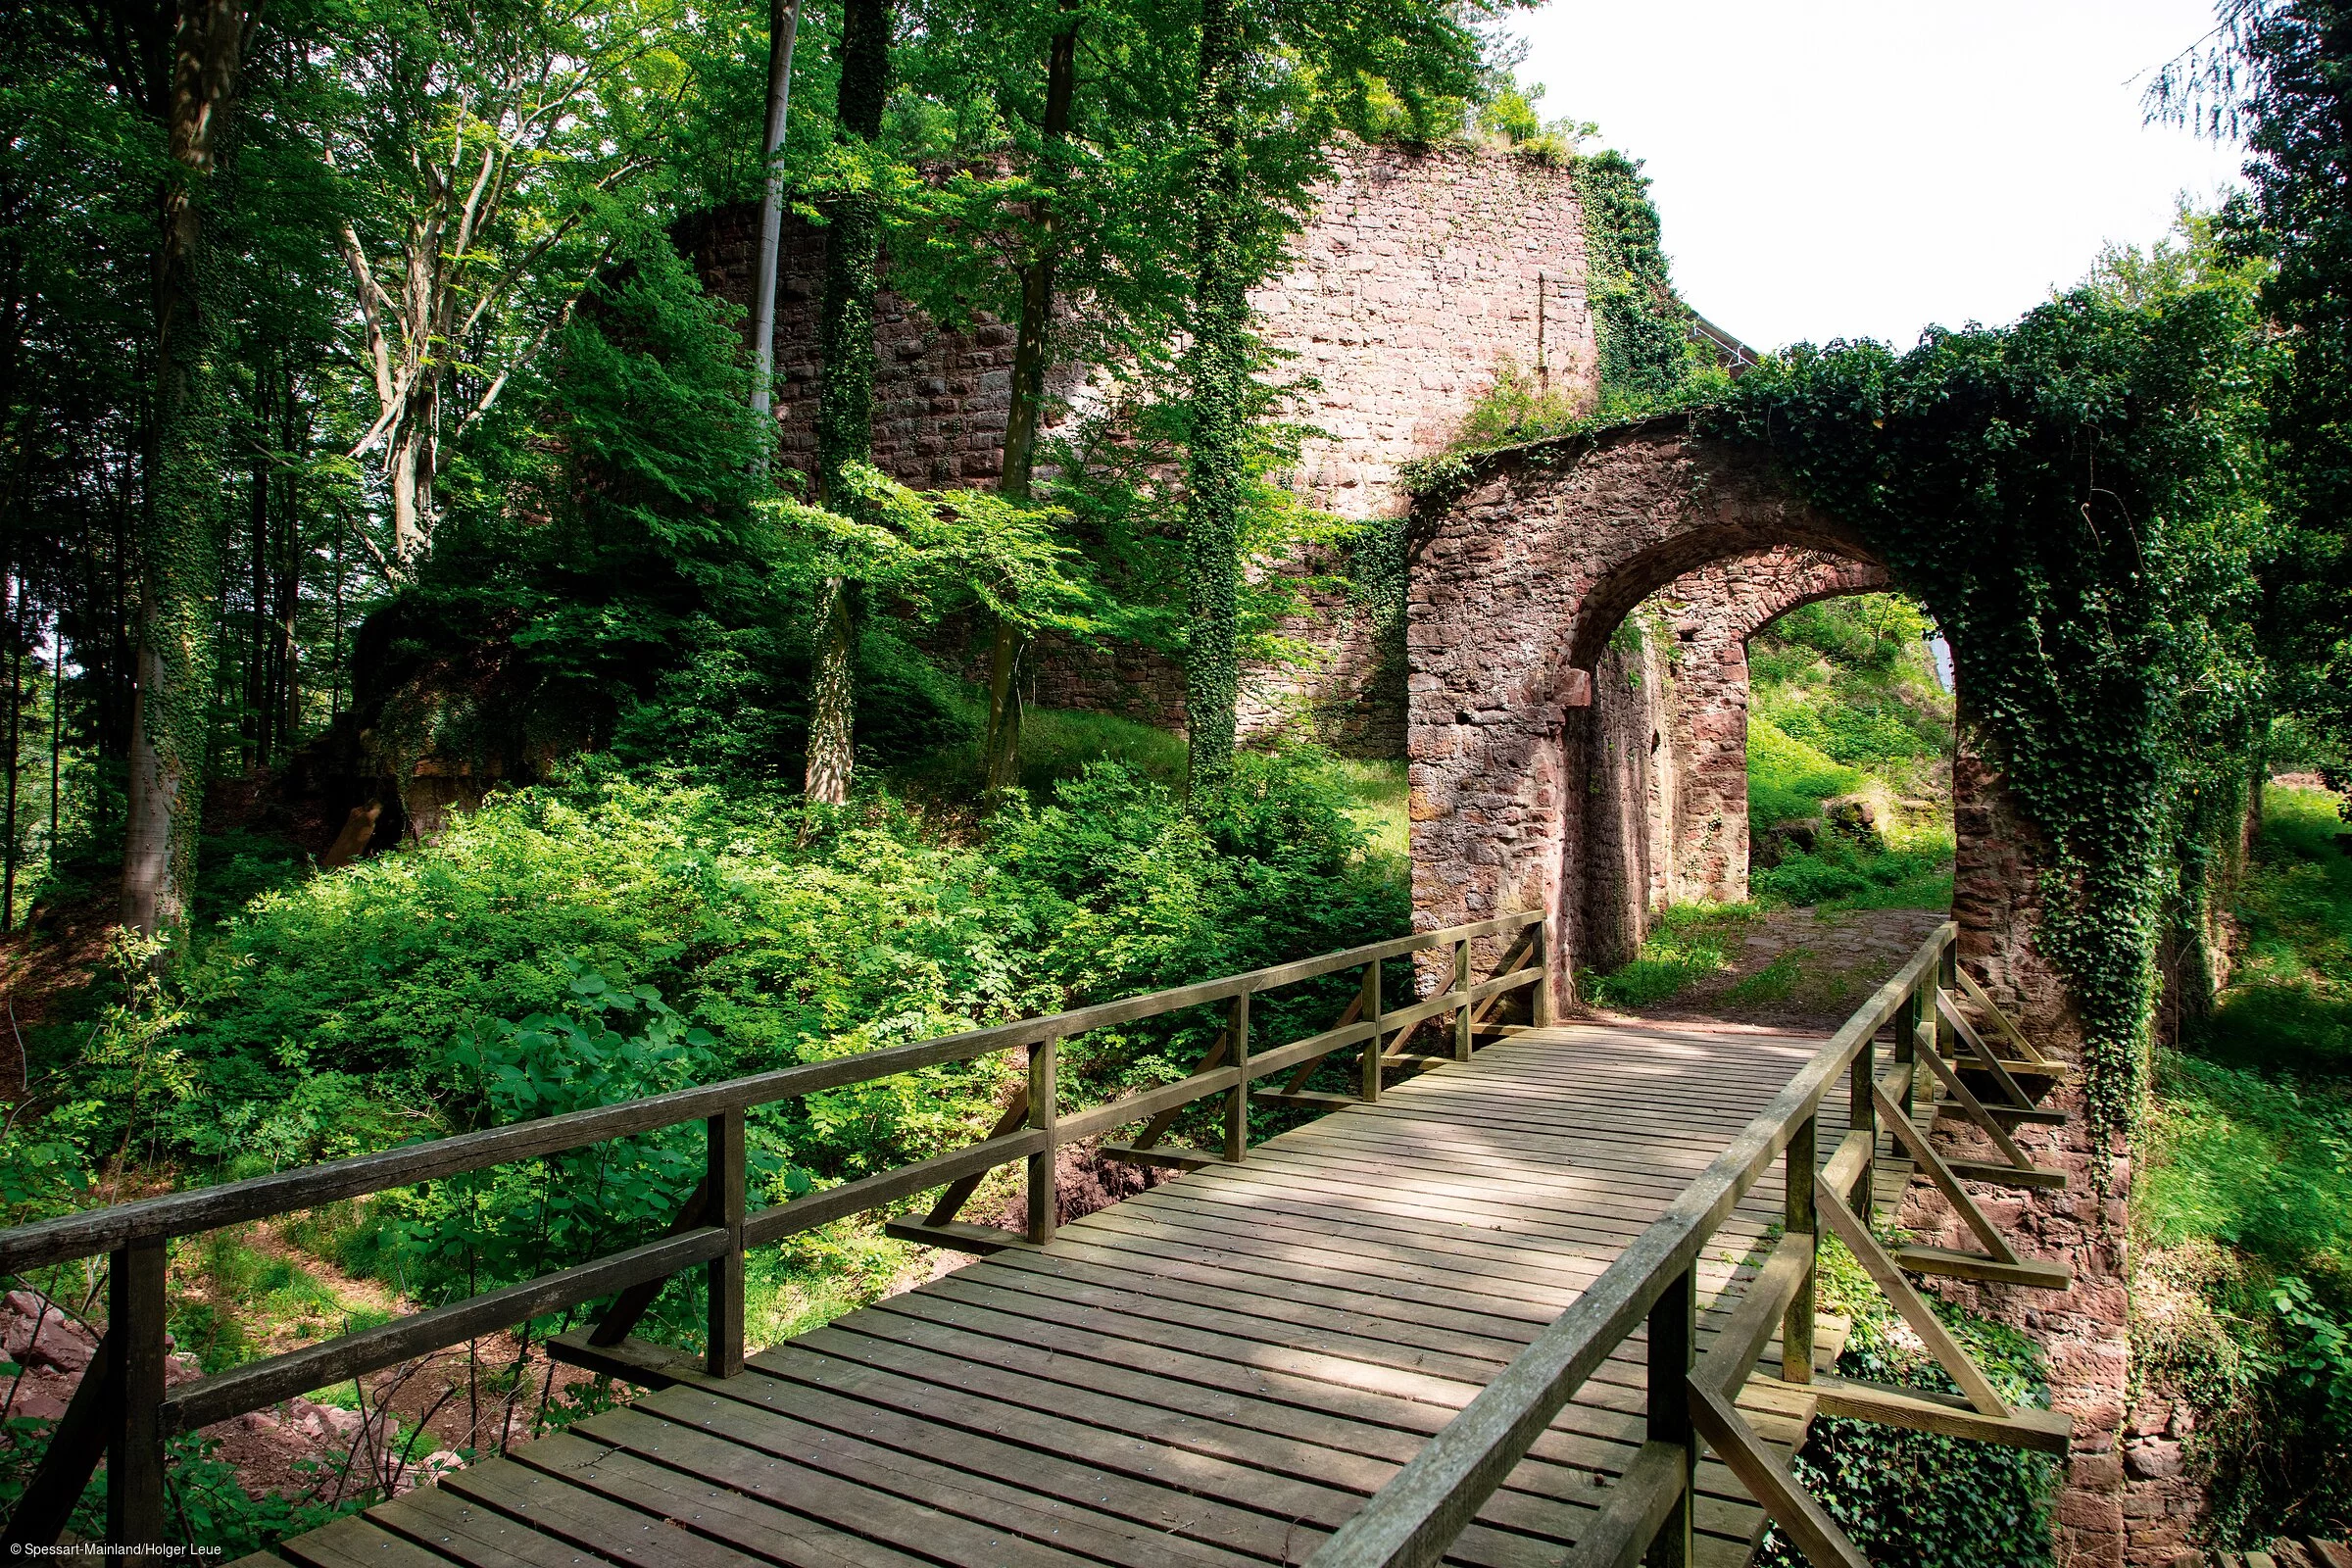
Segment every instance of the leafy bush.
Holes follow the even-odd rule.
[[[1870,851],[1825,830],[1815,851],[1787,853],[1776,865],[1751,870],[1750,888],[1757,901],[1770,906],[1818,906],[1827,909],[1949,907],[1952,889],[1951,853],[1930,849]]]

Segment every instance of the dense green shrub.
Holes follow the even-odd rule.
[[[1169,787],[1121,762],[1091,762],[1037,801],[1015,799],[977,842],[953,842],[886,796],[828,811],[775,791],[733,791],[584,765],[564,782],[498,794],[429,846],[268,892],[220,928],[187,966],[179,988],[114,1031],[169,1054],[169,1093],[93,1099],[99,1142],[136,1135],[155,1152],[236,1174],[920,1038],[1232,972],[1397,934],[1408,922],[1400,866],[1369,852],[1348,780],[1317,753],[1243,757],[1229,786],[1187,807]],[[521,1237],[555,1256],[611,1239],[564,1232],[565,1192],[595,1188],[621,1227],[651,1219],[684,1191],[691,1152],[660,1142],[602,1151],[592,1166],[525,1166],[405,1200],[416,1222],[399,1250],[415,1261],[435,1233],[493,1274],[525,1269]],[[1012,1069],[996,1059],[822,1096],[778,1110],[761,1133],[768,1176],[842,1180],[968,1139],[986,1124]],[[1214,1021],[1185,1018],[1084,1037],[1069,1048],[1076,1084],[1091,1092],[1187,1071]],[[1270,999],[1266,1028],[1326,1007],[1321,994]],[[490,1214],[459,1224],[453,1204]]]

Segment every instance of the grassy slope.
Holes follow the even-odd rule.
[[[2216,1543],[2243,1546],[2286,1530],[2340,1534],[2352,1526],[2352,858],[2342,850],[2336,799],[2320,790],[2273,787],[2266,794],[2264,823],[2234,907],[2242,931],[2235,971],[2213,1015],[2189,1030],[2184,1052],[2161,1054],[2145,1142],[2147,1171],[2132,1207],[2136,1243],[2132,1335],[2141,1377],[2186,1396],[2200,1408],[2199,1452],[2213,1470]]]

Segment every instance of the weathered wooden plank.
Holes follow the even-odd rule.
[[[1006,1480],[971,1473],[835,1431],[810,1425],[708,1389],[681,1387],[649,1397],[637,1407],[665,1419],[719,1434],[730,1441],[940,1511],[1005,1530],[1105,1562],[1144,1568],[1240,1568],[1249,1558],[1031,1492]]]
[[[965,1176],[1032,1155],[1052,1146],[1052,1133],[1030,1128],[883,1173],[758,1210],[747,1217],[743,1229],[747,1249],[767,1245],[804,1231],[900,1200]]]
[[[281,1554],[302,1568],[448,1568],[448,1558],[385,1530],[372,1519],[360,1515],[349,1515],[280,1545]]]
[[[621,1410],[595,1416],[572,1429],[583,1437],[644,1460],[849,1534],[865,1538],[912,1557],[948,1556],[951,1560],[984,1560],[1020,1568],[1072,1568],[1087,1561],[1051,1542],[1013,1535],[736,1443],[723,1436],[641,1410]],[[773,1528],[767,1510],[734,1506],[731,1511],[751,1529]]]
[[[2066,1454],[2071,1445],[2072,1417],[2063,1412],[2017,1406],[2005,1417],[1986,1416],[1957,1398],[1921,1390],[1897,1388],[1833,1376],[1818,1379],[1804,1390],[1818,1398],[1822,1413],[1853,1417],[1887,1425],[2056,1454]]]
[[[762,1374],[915,1416],[944,1431],[1006,1438],[1034,1450],[1085,1453],[1094,1467],[1153,1488],[1169,1488],[1328,1530],[1338,1527],[1361,1505],[1362,1494],[1336,1484],[1321,1484],[1271,1473],[1234,1460],[1010,1405],[958,1389],[874,1369],[806,1349],[797,1341],[756,1358]],[[1450,1554],[1468,1564],[1546,1566],[1547,1553],[1539,1542],[1471,1524],[1456,1538]]]
[[[582,1568],[583,1559],[578,1548],[520,1525],[494,1511],[434,1486],[425,1486],[390,1502],[368,1510],[367,1517],[374,1523],[469,1568]]]
[[[675,1525],[719,1544],[797,1568],[921,1568],[922,1559],[754,1497],[703,1476],[645,1461],[611,1446],[567,1434],[555,1434],[515,1449],[511,1457],[520,1466]]]
[[[606,1561],[656,1568],[757,1568],[760,1559],[682,1528],[661,1513],[650,1514],[508,1458],[446,1475],[437,1484],[443,1491],[504,1514]]]

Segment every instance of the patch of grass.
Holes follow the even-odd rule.
[[[1817,820],[1823,800],[1860,791],[1867,781],[1862,771],[1838,762],[1815,747],[1785,732],[1768,719],[1751,710],[1747,739],[1748,785],[1751,831],[1759,834],[1781,820]]]
[[[2352,1080],[2352,852],[2335,796],[2325,790],[2272,786],[2264,792],[2263,825],[2235,904],[2242,936],[2230,984],[2212,1016],[2196,1028],[2190,1042],[2199,1054],[2241,1066],[2338,1081]]]
[[[1800,977],[1802,950],[1789,950],[1778,955],[1763,968],[1733,986],[1725,995],[1726,1002],[1742,1006],[1785,1001],[1793,993]]]
[[[1408,765],[1404,760],[1335,760],[1332,769],[1355,799],[1348,814],[1370,835],[1372,852],[1404,860],[1409,856],[1409,798]]]
[[[1667,1000],[1694,981],[1730,968],[1739,940],[1759,911],[1753,904],[1672,906],[1661,914],[1659,925],[1634,960],[1605,976],[1587,969],[1578,975],[1578,994],[1594,1005],[1618,1009],[1636,1009]]]

